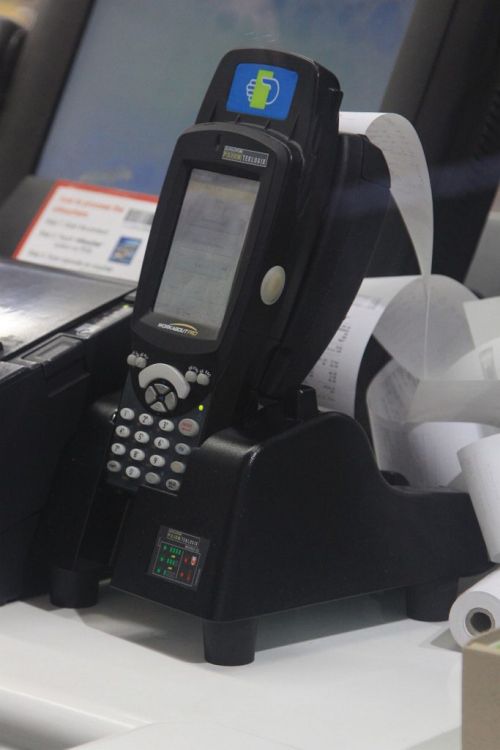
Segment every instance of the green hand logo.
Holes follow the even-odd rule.
[[[252,79],[247,85],[247,95],[249,102],[251,108],[263,110],[277,99],[280,90],[279,83],[274,77],[273,71],[259,69],[256,79]]]

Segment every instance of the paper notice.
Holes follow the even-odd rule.
[[[155,197],[61,181],[55,184],[14,254],[17,259],[51,267],[130,281],[138,280],[157,201]]]

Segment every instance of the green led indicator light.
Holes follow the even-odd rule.
[[[198,411],[202,412],[203,410],[204,412],[204,407],[201,403],[198,407]]]

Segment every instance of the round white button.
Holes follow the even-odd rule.
[[[185,456],[189,455],[191,452],[191,447],[185,443],[179,443],[175,445],[175,452],[180,455]]]
[[[137,367],[141,369],[145,368],[147,364],[147,361],[145,357],[139,356],[138,356],[135,363],[136,367]]]
[[[166,450],[168,449],[170,445],[170,441],[167,439],[163,437],[158,437],[154,439],[154,446],[158,449],[162,450]]]
[[[152,415],[145,413],[141,413],[138,418],[139,423],[142,425],[146,426],[150,426],[154,423],[154,419]]]
[[[180,461],[173,461],[170,465],[170,467],[171,471],[177,474],[181,474],[185,472],[186,468],[186,464]]]
[[[208,374],[204,373],[199,373],[196,379],[197,383],[200,385],[205,386],[209,385],[210,381],[210,378]]]
[[[147,472],[145,476],[145,480],[150,484],[159,484],[160,480],[160,476],[157,473],[153,472]]]
[[[127,357],[127,364],[132,367],[136,366],[137,359],[137,355],[133,353],[130,353]]]
[[[118,425],[115,429],[115,433],[118,437],[125,438],[129,437],[131,433],[131,430],[125,425]]]
[[[159,421],[159,427],[162,431],[169,432],[170,432],[174,430],[175,426],[174,422],[168,419],[163,419]]]
[[[145,452],[141,449],[137,448],[133,448],[130,452],[129,454],[132,459],[136,461],[143,461],[145,458]]]
[[[123,455],[126,451],[126,449],[124,445],[120,443],[113,443],[111,446],[111,452],[116,455]]]
[[[140,443],[144,444],[149,442],[150,438],[149,434],[147,432],[141,431],[137,431],[134,435],[135,440]]]
[[[107,469],[111,472],[115,473],[120,471],[121,467],[121,465],[118,461],[114,460],[110,460],[107,464]]]
[[[180,481],[177,480],[172,478],[168,478],[165,484],[165,485],[167,489],[174,492],[179,490],[180,486]]]
[[[141,476],[141,472],[140,469],[134,466],[128,466],[125,471],[125,473],[128,478],[135,479],[139,478]]]
[[[127,407],[125,407],[121,409],[119,413],[123,420],[129,421],[133,420],[135,416],[135,412],[131,409]]]
[[[194,370],[187,370],[185,374],[185,380],[189,383],[193,383],[197,381],[197,372]]]
[[[264,304],[271,305],[277,302],[281,295],[285,286],[286,274],[284,268],[280,266],[274,266],[267,271],[262,280],[260,290],[261,298]]]
[[[149,460],[151,464],[155,467],[163,467],[165,464],[165,458],[162,456],[156,454],[152,454],[154,455],[151,455]]]

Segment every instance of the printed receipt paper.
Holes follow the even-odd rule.
[[[391,176],[391,191],[413,242],[422,276],[365,279],[347,317],[305,382],[317,389],[320,408],[339,411],[354,416],[356,382],[365,349],[372,334],[392,358],[372,381],[367,394],[367,402],[377,461],[381,469],[400,472],[416,487],[452,486],[460,490],[467,487],[467,476],[462,472],[457,453],[500,431],[500,324],[500,300],[477,300],[475,295],[453,279],[431,275],[433,228],[431,188],[424,155],[416,133],[405,119],[394,114],[341,113],[340,132],[364,133],[383,151]]]

